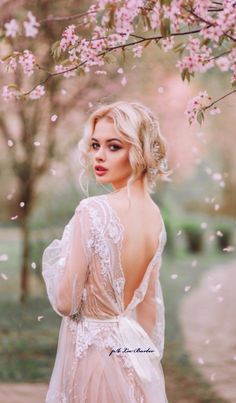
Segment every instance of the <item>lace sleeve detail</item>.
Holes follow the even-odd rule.
[[[90,241],[89,221],[87,211],[82,201],[76,209],[74,215],[64,229],[61,240],[56,239],[45,249],[42,258],[42,273],[46,286],[48,297],[53,308],[59,315],[66,316],[76,314],[79,310],[84,284],[85,283],[91,258],[91,253],[89,247]]]

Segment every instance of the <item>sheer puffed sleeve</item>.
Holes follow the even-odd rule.
[[[162,358],[164,349],[164,343],[165,321],[165,313],[163,297],[161,286],[159,279],[159,271],[161,264],[161,257],[158,261],[156,266],[152,272],[149,281],[147,291],[143,300],[137,305],[136,310],[136,318],[140,324],[148,334],[157,348],[160,355],[160,359]]]
[[[89,271],[90,257],[89,241],[90,237],[88,212],[82,201],[77,207],[72,218],[65,228],[61,240],[55,239],[44,251],[42,259],[42,273],[46,286],[49,299],[53,308],[59,315],[64,316],[74,315],[79,312],[84,285]]]

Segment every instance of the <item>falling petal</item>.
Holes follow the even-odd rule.
[[[9,278],[3,273],[1,273],[1,278],[2,276],[3,280],[7,280]]]
[[[8,140],[8,142],[7,142],[9,147],[12,147],[14,144],[12,140]]]
[[[202,222],[200,226],[201,226],[202,229],[206,229],[207,227],[207,223],[203,222]]]
[[[127,82],[127,81],[126,77],[123,77],[121,81],[122,86],[126,86]]]
[[[24,207],[25,205],[25,203],[24,202],[20,202],[20,207]]]
[[[51,121],[54,122],[58,119],[58,116],[55,114],[51,116]]]
[[[92,108],[93,107],[93,103],[91,102],[88,103],[89,108]]]
[[[177,236],[179,236],[183,233],[182,232],[180,229],[177,233]]]
[[[215,380],[215,373],[212,373],[210,377],[210,380],[213,381]]]
[[[66,95],[67,91],[64,89],[62,89],[61,92],[62,95]]]
[[[214,235],[210,235],[209,237],[209,241],[213,241],[215,238],[215,236]]]
[[[207,345],[210,343],[210,339],[206,339],[205,341],[205,345],[206,343]]]
[[[36,269],[36,263],[34,262],[32,262],[31,267],[34,269]]]
[[[191,286],[185,286],[184,291],[187,292],[191,289]]]
[[[39,141],[35,141],[33,144],[37,147],[38,146],[40,146],[40,142]]]
[[[193,260],[192,263],[192,267],[195,267],[197,265],[197,261],[195,260]]]
[[[52,168],[51,167],[50,172],[54,175],[56,175],[56,170]]]
[[[8,261],[8,255],[7,254],[4,254],[0,255],[0,260],[1,262],[6,261]]]
[[[11,220],[16,220],[18,217],[18,215],[11,217]]]
[[[39,321],[40,321],[45,317],[43,316],[38,316],[37,319]]]
[[[124,72],[123,68],[119,68],[117,71],[118,74],[123,74]]]
[[[202,357],[198,357],[197,361],[198,361],[199,364],[203,365],[204,363],[204,361]]]
[[[218,181],[222,179],[222,175],[219,173],[217,172],[212,174],[212,178],[214,181]]]
[[[164,94],[164,89],[161,85],[158,89],[158,93],[162,94],[163,92]]]
[[[206,170],[205,170],[208,175],[210,175],[212,173],[212,169],[208,167],[207,166]]]
[[[222,250],[228,252],[233,252],[235,249],[235,247],[231,246],[227,246],[229,247],[226,247]]]
[[[222,288],[222,284],[220,283],[216,284],[218,285],[214,285],[210,287],[211,291],[216,293],[217,292]]]
[[[215,204],[214,206],[214,210],[217,211],[219,210],[220,206],[219,204]]]
[[[176,274],[172,274],[171,277],[173,279],[175,279],[179,276]]]
[[[223,235],[223,234],[219,229],[216,233],[216,235],[222,237]]]

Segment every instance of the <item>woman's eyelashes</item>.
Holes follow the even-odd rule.
[[[108,145],[108,146],[111,151],[119,151],[117,150],[121,149],[121,147],[115,144],[112,144]],[[95,150],[99,148],[101,146],[97,143],[92,143],[91,146],[91,148]]]

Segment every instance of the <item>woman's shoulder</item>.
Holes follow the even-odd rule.
[[[94,196],[90,196],[81,200],[80,201],[76,208],[76,212],[83,210],[86,210],[90,208],[98,206],[101,203],[99,203],[102,199],[105,196],[103,195],[96,195]]]

